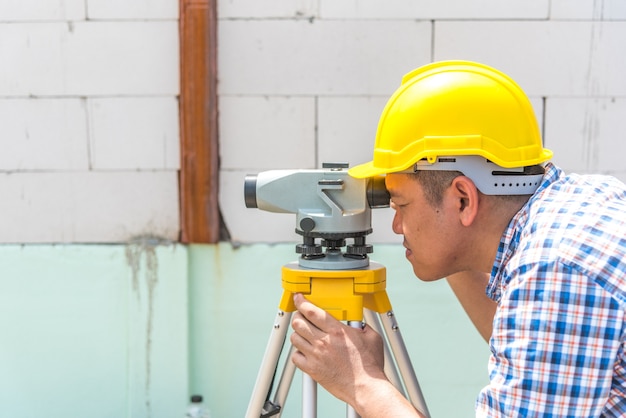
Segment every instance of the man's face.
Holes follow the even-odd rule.
[[[391,196],[391,206],[395,211],[392,227],[395,233],[403,235],[407,259],[412,264],[415,275],[422,280],[427,281],[437,280],[455,272],[456,250],[456,242],[459,237],[455,237],[453,230],[454,226],[454,209],[448,204],[444,194],[444,201],[439,207],[435,207],[427,200],[422,187],[418,181],[408,174],[388,174],[386,178],[386,186]]]

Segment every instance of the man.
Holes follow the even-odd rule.
[[[404,236],[405,253],[417,277],[428,282],[445,277],[482,336],[488,341],[492,353],[489,363],[490,384],[481,391],[476,402],[477,417],[551,416],[609,417],[626,416],[626,360],[624,352],[626,329],[626,186],[612,177],[566,175],[549,161],[553,152],[543,148],[533,110],[525,94],[511,78],[490,67],[472,62],[452,61],[430,64],[407,75],[386,106],[379,123],[373,161],[353,168],[349,174],[361,178],[385,173],[394,213],[393,231]],[[292,319],[292,342],[297,350],[293,362],[336,396],[352,405],[362,417],[412,417],[420,415],[392,386],[383,373],[382,340],[371,328],[356,329],[345,326],[298,294],[294,297],[298,311]]]

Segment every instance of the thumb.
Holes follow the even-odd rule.
[[[299,309],[302,304],[306,299],[304,297],[301,293],[295,293],[293,296],[293,300],[296,307],[296,309],[300,310]]]

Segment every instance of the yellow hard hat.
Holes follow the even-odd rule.
[[[508,168],[529,166],[542,163],[552,158],[552,151],[543,148],[540,133],[531,104],[522,89],[507,75],[486,65],[467,61],[444,61],[430,64],[412,71],[403,78],[401,85],[390,98],[380,118],[376,137],[373,161],[354,167],[348,171],[353,177],[362,178],[388,173],[404,171],[422,159],[435,165],[439,156],[480,156],[501,167]]]

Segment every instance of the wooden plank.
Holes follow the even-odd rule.
[[[216,0],[180,0],[180,76],[181,80],[180,107],[181,162],[180,179],[181,243],[214,243],[219,241],[218,173],[217,86],[216,39],[217,35]]]

